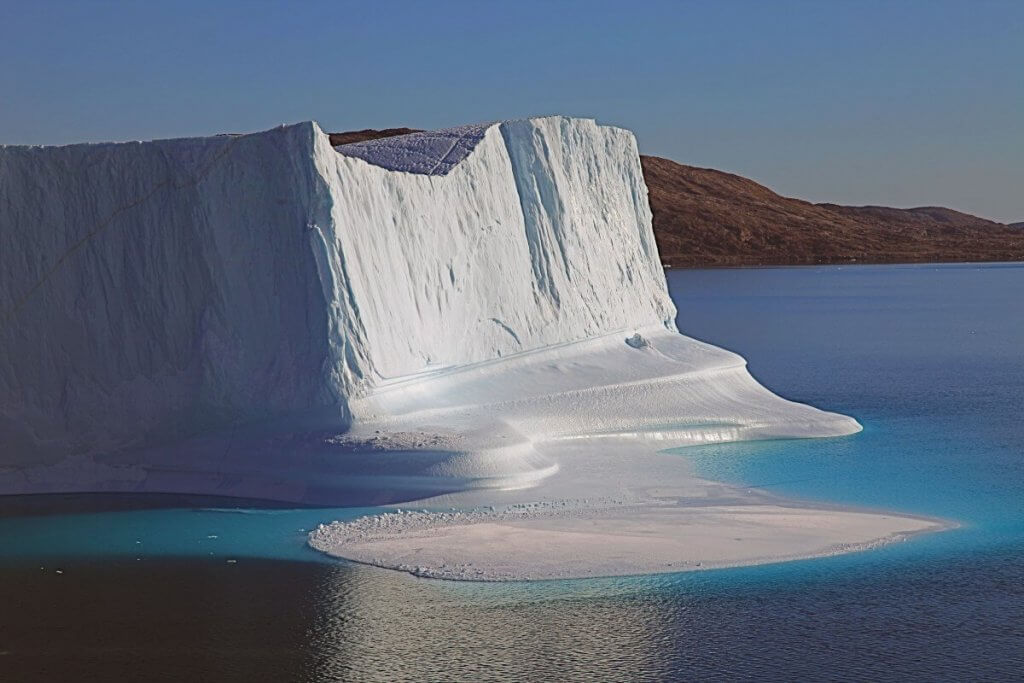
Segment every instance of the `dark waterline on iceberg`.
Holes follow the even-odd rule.
[[[0,501],[0,679],[7,680],[389,680],[549,678],[632,679],[756,678],[1003,679],[1018,677],[1024,662],[1024,441],[1018,410],[1024,403],[1024,266],[874,266],[669,272],[683,332],[741,352],[760,381],[784,396],[855,416],[865,425],[865,433],[842,439],[714,446],[664,456],[691,458],[705,476],[766,488],[790,496],[907,511],[958,520],[964,527],[871,552],[803,562],[679,575],[505,586],[450,584],[326,560],[304,546],[304,529],[327,518],[362,514],[363,510],[249,509],[218,511],[219,501],[170,501],[165,498],[62,498],[59,515],[49,503]]]

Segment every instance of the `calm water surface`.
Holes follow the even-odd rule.
[[[653,577],[508,585],[447,584],[326,560],[304,547],[304,530],[323,520],[363,515],[367,510],[222,509],[224,501],[142,498],[60,497],[0,500],[0,680],[259,680],[722,679],[1021,680],[1024,657],[1024,267],[1004,265],[798,268],[669,272],[669,281],[684,332],[743,353],[758,379],[785,396],[856,416],[866,431],[851,438],[716,446],[664,454],[693,460],[703,475],[796,496],[934,515],[958,520],[962,528],[862,554],[761,567]]]

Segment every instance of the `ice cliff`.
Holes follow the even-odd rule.
[[[111,489],[173,490],[311,498],[298,469],[306,456],[330,470],[330,445],[361,450],[333,437],[402,412],[377,394],[395,396],[395,386],[416,387],[403,394],[445,403],[420,380],[449,374],[512,356],[520,359],[603,337],[634,353],[652,352],[621,343],[635,332],[674,335],[674,311],[660,267],[636,144],[632,133],[584,119],[554,117],[471,126],[333,148],[316,123],[302,123],[251,135],[62,147],[0,147],[0,492]],[[490,387],[503,401],[531,388],[506,379]],[[747,374],[739,357],[719,351],[718,362]],[[775,424],[801,424],[799,436],[816,417],[786,418],[783,410]],[[260,485],[248,485],[249,464],[264,476]],[[404,452],[427,448],[398,439]],[[578,375],[600,384],[600,373]]]

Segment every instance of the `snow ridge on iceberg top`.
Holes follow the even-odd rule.
[[[577,117],[553,116],[549,117],[533,117],[526,119],[510,119],[393,136],[335,146],[335,150],[345,156],[354,157],[387,170],[417,174],[443,176],[449,173],[472,153],[491,127],[519,121],[533,121],[549,118],[572,120]]]
[[[187,135],[172,137],[129,140],[103,140],[50,144],[34,144],[0,143],[0,150],[9,152],[26,151],[42,151],[131,147],[158,144],[206,144],[219,141],[229,141],[241,138],[263,136],[283,131],[309,129],[321,132],[318,122],[311,120],[282,124],[271,128],[241,133],[219,133],[208,135]]]

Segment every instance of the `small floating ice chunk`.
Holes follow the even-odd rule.
[[[649,347],[650,345],[650,341],[638,333],[634,333],[632,336],[625,339],[626,344],[633,348],[639,349]]]

